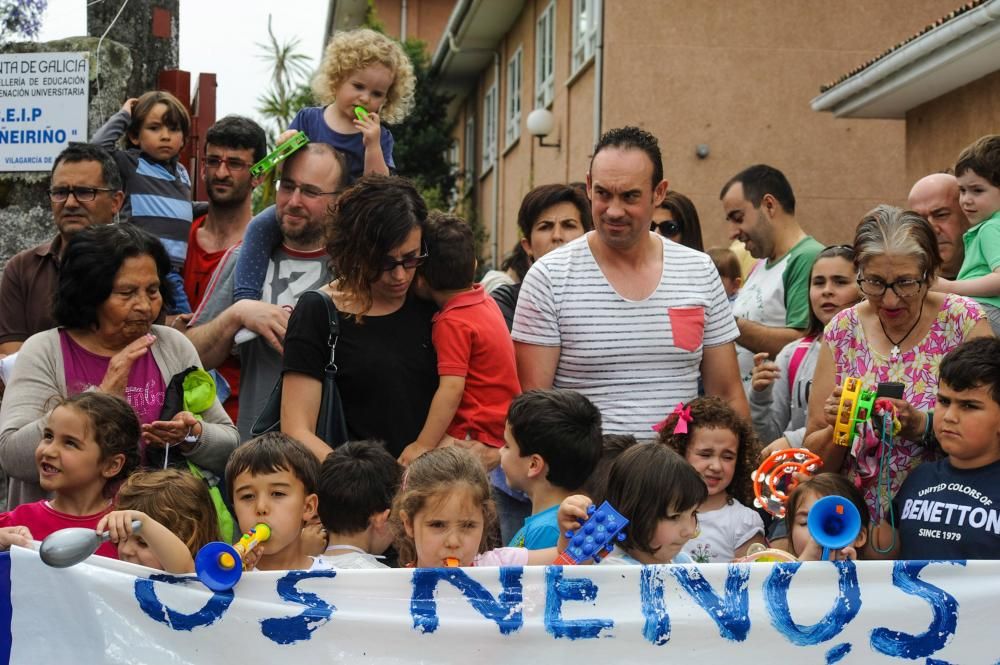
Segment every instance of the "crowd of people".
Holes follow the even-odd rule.
[[[704,247],[698,212],[688,197],[669,189],[656,137],[634,126],[611,129],[596,144],[584,182],[537,186],[525,195],[516,218],[521,238],[506,261],[479,281],[474,233],[461,217],[429,209],[412,183],[396,175],[390,123],[404,118],[414,95],[413,71],[399,45],[370,30],[335,33],[314,86],[324,106],[302,109],[279,142],[302,130],[310,141],[281,163],[275,205],[252,218],[253,166],[267,152],[264,130],[247,118],[227,115],[208,130],[200,163],[209,203],[192,205],[190,177],[177,158],[191,130],[186,109],[167,93],[155,91],[127,101],[88,144],[70,144],[53,163],[49,191],[56,236],[11,258],[0,281],[0,354],[16,355],[0,408],[0,465],[8,478],[6,512],[0,515],[0,546],[24,545],[70,525],[110,532],[98,553],[174,573],[192,572],[198,549],[266,523],[272,536],[244,562],[256,570],[549,564],[593,503],[607,501],[631,522],[623,540],[612,546],[602,564],[730,562],[768,544],[804,561],[823,556],[805,524],[809,509],[821,496],[840,495],[858,507],[864,528],[835,558],[995,558],[1000,551],[1000,403],[1000,135],[983,136],[960,154],[952,172],[928,175],[913,186],[906,209],[881,204],[864,216],[844,244],[825,247],[801,229],[791,182],[773,165],[749,165],[722,186],[719,206],[735,247]],[[797,484],[781,520],[754,508],[750,474],[764,456],[789,448],[806,448],[822,458],[824,472]],[[836,435],[843,385],[851,378],[883,394],[879,409],[847,441]]]

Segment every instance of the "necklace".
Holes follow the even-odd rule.
[[[882,330],[887,339],[893,344],[890,354],[890,359],[900,355],[900,351],[899,344],[905,341],[913,331],[919,323],[922,317],[922,306],[914,323],[904,335],[897,341],[893,340],[887,331],[880,316],[876,313],[877,318],[880,324]]]

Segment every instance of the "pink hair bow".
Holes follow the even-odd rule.
[[[688,423],[692,422],[690,406],[686,406],[682,403],[678,403],[670,415],[662,421],[651,428],[658,433],[663,430],[671,416],[677,415],[677,421],[673,433],[676,434],[688,434]]]

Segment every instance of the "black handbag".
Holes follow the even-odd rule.
[[[335,352],[339,334],[339,319],[337,309],[331,298],[321,290],[312,290],[301,294],[299,301],[300,305],[308,297],[318,297],[322,299],[327,311],[329,324],[328,343],[330,351],[329,360],[324,370],[320,408],[314,433],[334,449],[349,440],[345,416],[336,381],[337,369],[335,362]],[[280,418],[283,378],[279,377],[264,407],[251,427],[251,435],[258,436],[267,432],[280,430]]]

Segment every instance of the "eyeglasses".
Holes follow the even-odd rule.
[[[676,236],[682,232],[682,227],[678,222],[671,220],[667,220],[659,223],[652,222],[650,228],[651,231],[658,231],[662,236],[667,237]]]
[[[397,260],[390,257],[385,257],[382,262],[380,267],[382,272],[392,272],[396,267],[401,266],[406,270],[412,270],[422,265],[429,255],[426,251],[421,255],[407,257]]]
[[[89,202],[96,199],[98,192],[107,192],[116,191],[111,188],[87,187],[54,187],[49,190],[49,197],[54,202],[65,202],[69,197],[72,194],[78,202]]]
[[[901,298],[911,297],[918,294],[926,278],[926,274],[919,279],[902,279],[887,283],[879,279],[858,278],[857,282],[862,293],[868,296],[879,297],[885,294],[886,290],[891,288],[896,295]]]
[[[241,172],[247,170],[251,165],[247,162],[233,158],[221,158],[212,156],[204,157],[203,162],[206,168],[217,169],[224,163],[229,171],[234,172]]]
[[[303,198],[310,200],[317,200],[322,196],[338,194],[338,191],[322,191],[317,187],[310,185],[300,185],[291,180],[285,179],[280,179],[277,185],[278,191],[288,196],[292,196],[297,189]]]

